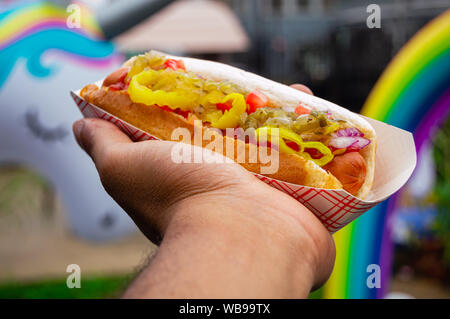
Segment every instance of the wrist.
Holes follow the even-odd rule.
[[[264,281],[256,284],[269,285],[273,289],[261,289],[261,291],[276,291],[275,295],[259,297],[281,296],[286,297],[306,297],[315,282],[318,258],[315,244],[299,223],[285,216],[280,216],[279,212],[270,208],[266,209],[249,201],[240,201],[239,197],[229,200],[209,196],[208,198],[189,198],[173,207],[172,220],[167,228],[164,241],[166,246],[177,246],[176,241],[182,241],[187,253],[189,246],[198,249],[196,253],[208,255],[210,260],[218,263],[211,269],[233,269],[234,273],[243,272],[249,281],[247,288],[251,289],[254,282]],[[252,297],[257,291],[249,292],[247,297]],[[224,267],[227,263],[231,263],[228,268]]]

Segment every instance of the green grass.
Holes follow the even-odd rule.
[[[69,289],[66,284],[66,279],[60,279],[43,281],[31,283],[20,283],[16,282],[4,283],[0,283],[0,299],[9,299],[13,298],[24,299],[87,299],[114,298],[119,297],[132,279],[131,275],[126,276],[102,277],[93,277],[81,280],[81,288],[75,288]],[[309,295],[309,299],[321,299],[322,289],[318,289]]]
[[[308,299],[322,299],[322,295],[323,293],[322,288],[320,288],[314,291],[309,294]]]
[[[11,283],[0,283],[0,299],[5,298],[33,299],[40,298],[46,299],[49,298],[53,299],[80,298],[90,298],[94,299],[103,298],[118,298],[127,285],[131,280],[131,276],[115,276],[113,277],[94,277],[85,279],[81,278],[81,288],[75,288],[69,289],[66,284],[66,279],[60,279],[29,283],[9,282]]]

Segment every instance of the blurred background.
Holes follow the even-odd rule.
[[[376,1],[379,12],[367,8],[375,1],[355,0],[190,0],[166,1],[137,0],[47,1],[4,1],[0,3],[0,195],[0,298],[89,298],[116,297],[157,249],[142,236],[121,210],[104,191],[92,163],[76,145],[71,133],[71,124],[81,116],[68,93],[100,79],[116,68],[128,57],[153,49],[228,63],[286,84],[302,83],[310,87],[316,95],[352,110],[410,131],[414,134],[418,155],[417,169],[408,184],[394,196],[335,235],[338,255],[335,271],[327,284],[310,298],[450,298],[450,25],[450,0],[416,0]],[[66,267],[77,263],[82,270],[81,289],[68,289]],[[366,266],[373,263],[381,265],[381,288],[368,288]],[[380,28],[369,28],[368,20],[375,19],[378,12],[380,19]]]

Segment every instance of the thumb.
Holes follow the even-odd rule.
[[[298,90],[311,95],[314,95],[312,91],[306,86],[302,84],[292,84],[291,87]]]
[[[101,159],[102,154],[104,154],[106,150],[117,144],[124,143],[132,143],[131,139],[116,126],[113,124],[104,120],[98,119],[83,119],[76,121],[73,125],[73,129],[74,135],[78,143],[95,162]]]

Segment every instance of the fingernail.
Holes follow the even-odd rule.
[[[79,145],[83,148],[84,148],[82,142],[81,133],[85,125],[85,121],[82,119],[77,121],[73,124],[73,129],[74,135]]]

